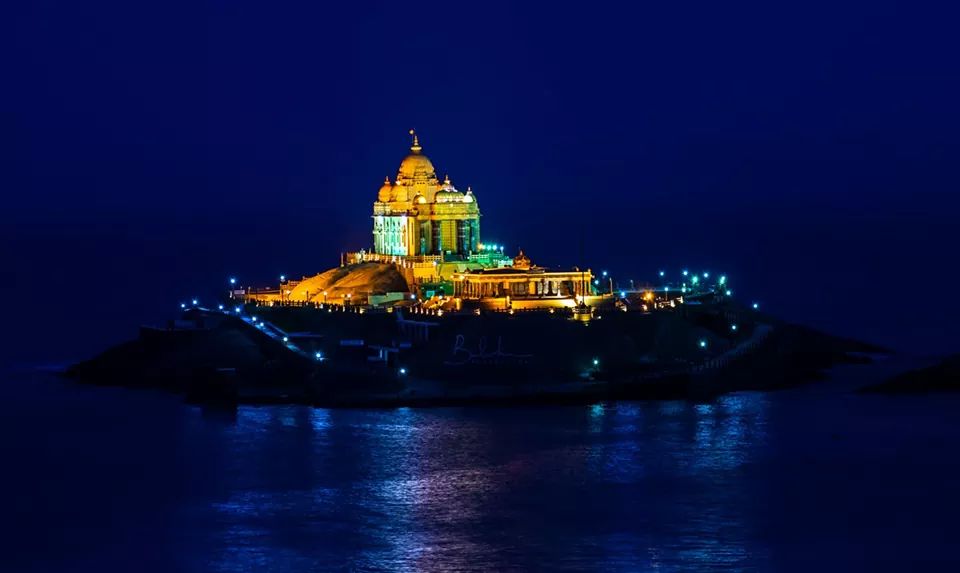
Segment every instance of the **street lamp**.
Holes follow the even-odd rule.
[[[758,310],[759,308],[759,303],[755,302],[752,304],[752,308],[755,310]]]
[[[232,277],[229,279],[229,283],[232,285],[235,285],[236,283],[236,278]]]
[[[707,346],[707,342],[705,339],[701,339],[699,342],[699,344],[700,348],[705,349]]]

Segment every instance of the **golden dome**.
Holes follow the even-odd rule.
[[[428,182],[432,184],[436,183],[436,176],[434,167],[429,158],[422,154],[422,148],[419,143],[418,138],[413,129],[409,131],[413,138],[413,142],[410,148],[411,153],[403,159],[399,168],[397,179],[412,182]]]
[[[513,258],[513,267],[519,269],[528,269],[532,267],[532,262],[529,257],[525,255],[520,248],[518,255]]]
[[[390,183],[389,177],[385,177],[384,182],[378,193],[378,201],[383,202],[389,202],[391,197],[392,191],[392,187]]]

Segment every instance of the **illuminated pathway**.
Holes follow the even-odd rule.
[[[313,360],[319,357],[305,351],[289,340],[288,334],[277,326],[264,320],[249,316],[241,315],[237,317],[252,328],[266,335],[287,349],[305,358]],[[233,316],[227,311],[223,312],[229,316]]]

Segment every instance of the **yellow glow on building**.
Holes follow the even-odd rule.
[[[422,151],[418,136],[413,129],[409,131],[413,139],[409,154],[403,159],[393,182],[387,177],[379,190],[373,208],[374,253],[382,255],[441,255],[445,253],[466,255],[479,251],[479,208],[471,187],[463,194],[452,183],[448,176],[440,183],[432,162]]]

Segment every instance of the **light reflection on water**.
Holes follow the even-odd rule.
[[[0,554],[0,570],[93,571],[617,571],[917,570],[957,570],[957,551],[960,470],[954,448],[960,440],[960,397],[897,399],[806,392],[731,395],[706,405],[685,402],[603,403],[580,407],[360,410],[327,410],[298,407],[243,407],[234,412],[202,411],[162,395],[80,387],[47,381],[0,405],[0,427],[13,453],[0,477],[7,480],[5,508],[19,526],[4,539],[11,548]]]
[[[709,406],[684,403],[601,403],[579,408],[460,409],[351,411],[313,410],[293,407],[239,408],[235,425],[222,427],[222,437],[236,465],[222,477],[227,499],[214,505],[216,528],[211,544],[221,548],[210,567],[222,571],[248,571],[266,566],[339,568],[343,570],[430,571],[562,569],[606,571],[701,565],[736,569],[764,558],[746,544],[755,534],[737,507],[749,493],[737,484],[736,470],[763,446],[765,398],[757,393],[729,397]],[[277,486],[291,482],[300,484],[295,488]]]

